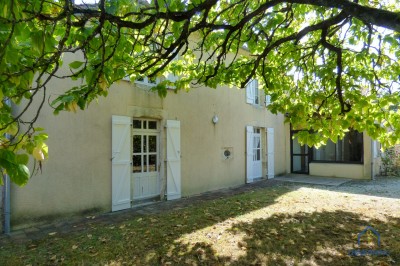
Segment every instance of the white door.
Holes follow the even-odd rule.
[[[249,183],[253,182],[255,178],[262,178],[262,171],[261,148],[261,132],[260,128],[256,128],[251,126],[246,126],[246,145],[247,143],[246,152],[247,152],[246,157],[246,182]]]
[[[267,131],[267,175],[268,179],[274,178],[274,128],[268,128]]]
[[[131,118],[123,116],[112,116],[112,211],[116,211],[126,209],[131,207],[130,179],[131,167]]]
[[[161,188],[160,184],[159,163],[159,126],[157,120],[133,119],[132,126],[133,126],[132,135],[132,145],[133,149],[132,158],[132,200],[139,200],[153,198],[159,196]]]
[[[174,120],[166,120],[167,142],[167,200],[171,200],[181,198],[181,163],[180,140],[180,121]]]

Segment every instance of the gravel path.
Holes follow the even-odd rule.
[[[381,197],[388,197],[393,198],[400,199],[400,177],[377,177],[377,180],[355,181],[351,181],[339,187],[343,191],[356,193],[360,193],[369,195],[373,195]]]

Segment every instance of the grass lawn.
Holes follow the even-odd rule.
[[[52,234],[41,240],[25,244],[10,244],[0,247],[0,265],[89,265],[93,264],[102,265],[243,265],[400,265],[400,198],[386,198],[324,189],[320,187],[306,186],[279,186],[258,190],[226,198],[204,202],[182,209],[155,215],[136,216],[130,220],[120,223],[110,224],[93,223],[86,231],[67,234]],[[351,249],[376,250],[388,251],[389,256],[348,256]],[[377,246],[377,238],[369,231],[361,237],[360,246],[356,243],[358,235],[368,224],[380,233],[381,246]]]

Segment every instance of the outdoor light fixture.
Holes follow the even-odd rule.
[[[212,119],[212,122],[215,124],[217,124],[219,120],[218,116],[216,115],[214,115]]]

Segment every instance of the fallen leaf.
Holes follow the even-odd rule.
[[[51,236],[53,236],[57,234],[57,232],[52,232],[48,234]]]

